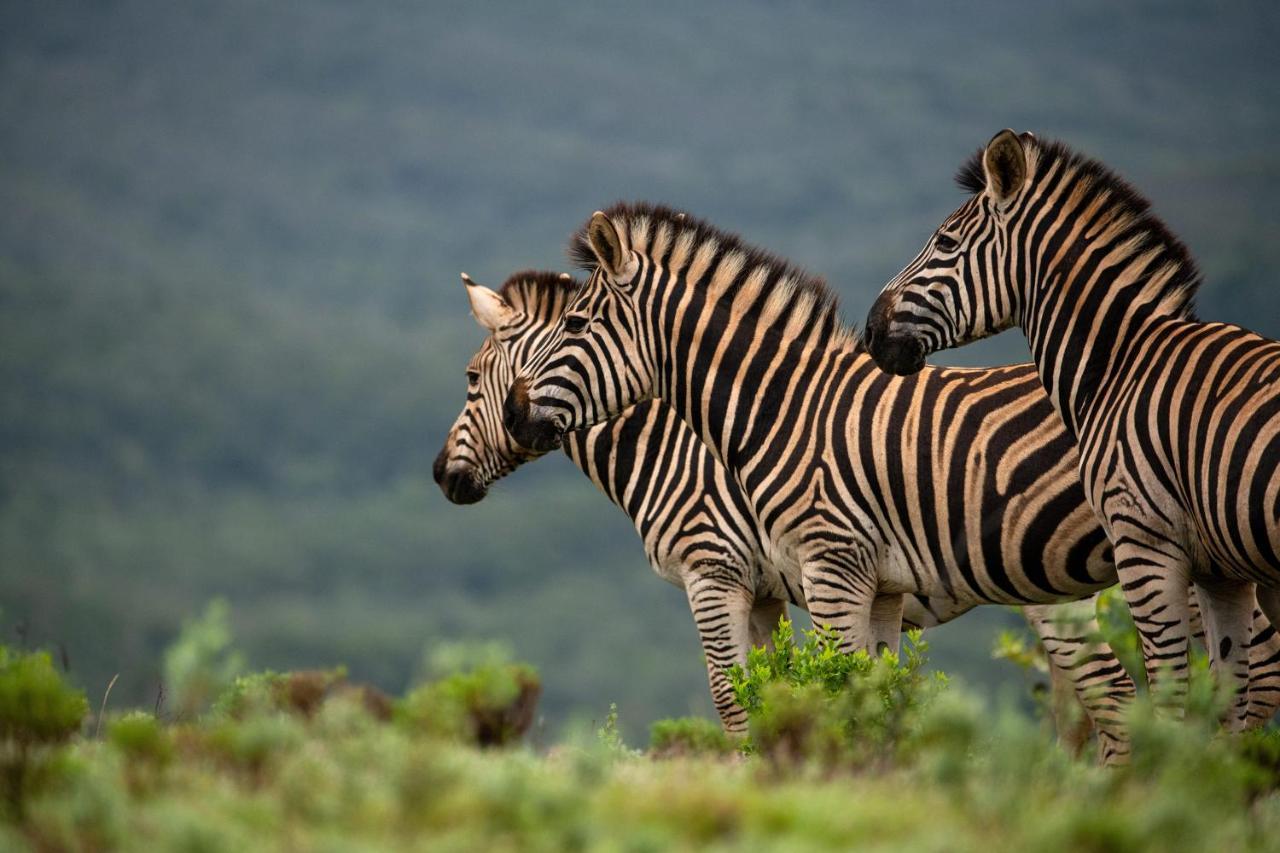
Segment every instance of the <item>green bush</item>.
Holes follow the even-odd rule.
[[[900,655],[885,651],[874,657],[863,651],[847,654],[841,651],[838,633],[821,628],[805,632],[804,643],[796,645],[790,621],[783,620],[773,634],[773,648],[755,648],[749,653],[747,667],[733,666],[728,672],[737,702],[749,713],[750,746],[780,766],[812,762],[831,767],[857,768],[882,763],[902,753],[918,730],[921,712],[946,684],[946,675],[924,673],[927,648],[919,631],[908,632]]]
[[[145,712],[134,711],[112,720],[107,727],[107,742],[125,758],[125,780],[131,792],[139,794],[155,790],[161,783],[175,755],[175,747],[172,733],[153,716]]]
[[[224,599],[211,601],[202,616],[185,622],[177,639],[165,652],[163,669],[169,697],[176,714],[185,719],[205,711],[213,701],[228,688],[245,669],[244,657],[232,648],[232,634],[229,622],[229,608]]]
[[[652,724],[650,735],[650,751],[656,757],[665,758],[698,755],[725,755],[734,752],[735,744],[725,733],[720,723],[701,717],[683,717],[656,721]]]
[[[395,716],[405,727],[437,737],[485,746],[505,746],[519,741],[532,724],[541,687],[537,672],[528,665],[510,662],[506,650],[491,646],[477,650],[460,646],[448,646],[436,652],[431,670],[444,673],[441,678],[415,688],[396,706]]]
[[[43,780],[51,766],[52,750],[68,740],[79,731],[88,712],[88,702],[83,692],[66,684],[46,652],[15,653],[0,645],[0,773],[3,777],[5,799],[11,814],[21,815],[30,786]]]

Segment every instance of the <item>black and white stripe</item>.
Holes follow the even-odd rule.
[[[730,663],[743,663],[749,646],[765,643],[786,601],[806,606],[793,569],[781,569],[769,558],[745,495],[728,473],[670,406],[650,399],[624,410],[621,416],[566,436],[563,448],[576,465],[633,520],[656,574],[686,590],[706,655],[713,697],[727,729],[738,731],[746,724],[743,711],[734,704],[723,671]],[[553,273],[524,272],[512,275],[497,294],[467,280],[474,313],[491,333],[468,366],[468,399],[436,462],[436,477],[450,499],[482,497],[492,482],[538,454],[515,444],[501,424],[501,399],[530,353],[549,339],[576,283]],[[1048,651],[1055,674],[1071,683],[1100,735],[1100,748],[1109,759],[1126,750],[1120,716],[1134,688],[1091,619],[1068,618],[1053,605],[1023,608]],[[962,593],[958,596],[929,599],[909,594],[901,599],[905,626],[928,628],[954,618],[991,599]],[[1057,553],[1086,552],[1095,546],[1088,528],[1078,529],[1085,539],[1075,547],[1063,540]],[[1087,582],[1080,590],[1086,594],[1100,584]]]
[[[1169,678],[1171,700],[1181,702],[1187,670],[1189,580],[1198,587],[1214,666],[1226,682],[1240,684],[1246,677],[1255,598],[1272,621],[1280,617],[1280,344],[1233,325],[1197,321],[1191,308],[1200,278],[1186,249],[1150,211],[1145,200],[1107,168],[1062,146],[1004,130],[963,167],[958,179],[974,195],[940,225],[921,253],[885,288],[867,320],[867,346],[884,368],[904,374],[919,369],[926,354],[1021,325],[1043,384],[1069,435],[1079,442],[1084,491],[1115,545],[1120,579],[1140,633],[1151,679]],[[1227,723],[1235,729],[1249,723],[1242,692]]]

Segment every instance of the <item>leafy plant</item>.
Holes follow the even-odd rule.
[[[448,673],[411,691],[398,705],[395,714],[403,725],[435,736],[487,746],[505,746],[518,741],[531,726],[542,687],[536,671],[528,665],[511,662],[505,650],[492,645],[477,650],[458,646],[446,646],[434,655],[431,671]]]
[[[901,654],[885,651],[874,657],[863,651],[847,654],[840,650],[840,637],[834,630],[818,628],[805,632],[803,643],[796,645],[791,621],[783,619],[773,634],[773,648],[752,648],[745,668],[736,665],[727,670],[737,701],[749,714],[750,746],[778,764],[789,765],[812,762],[832,766],[860,767],[883,762],[903,750],[917,729],[920,713],[946,684],[946,675],[924,673],[927,648],[918,630],[906,634]]]
[[[656,721],[651,725],[650,750],[655,757],[665,758],[698,755],[725,755],[734,752],[735,745],[719,723],[702,717],[682,717]]]
[[[66,684],[46,652],[14,653],[0,645],[0,771],[3,775],[6,800],[11,813],[21,815],[27,790],[42,769],[47,767],[52,750],[67,741],[79,731],[89,709],[85,693]]]
[[[191,717],[204,711],[245,669],[244,657],[232,647],[233,638],[229,622],[229,607],[224,599],[215,599],[209,603],[203,615],[185,622],[177,639],[165,652],[163,666],[168,693],[179,717]]]

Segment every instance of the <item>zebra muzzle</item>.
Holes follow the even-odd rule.
[[[553,418],[540,407],[531,406],[524,378],[519,378],[512,386],[504,402],[503,409],[503,420],[504,426],[516,442],[523,447],[538,452],[546,452],[556,449],[561,445],[562,431]]]

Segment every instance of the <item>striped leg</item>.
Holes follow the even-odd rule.
[[[773,641],[772,636],[782,618],[786,616],[786,601],[778,599],[769,599],[761,601],[755,601],[750,612],[749,641],[751,647],[773,648]]]
[[[1149,686],[1157,703],[1172,716],[1181,718],[1185,712],[1189,659],[1189,563],[1180,552],[1175,554],[1142,544],[1121,534],[1115,544],[1117,572],[1125,598],[1139,634]]]
[[[1215,579],[1210,581],[1199,580],[1196,585],[1197,594],[1203,604],[1202,615],[1205,632],[1205,639],[1214,673],[1220,684],[1232,691],[1232,700],[1225,717],[1224,724],[1228,731],[1241,731],[1246,727],[1248,706],[1249,648],[1252,631],[1252,616],[1255,598],[1252,583]]]
[[[877,654],[883,647],[896,654],[899,649],[904,620],[904,596],[900,594],[882,594],[875,597],[872,605],[871,614],[872,647]]]
[[[735,703],[732,689],[725,670],[735,663],[745,665],[749,648],[753,594],[742,585],[741,580],[745,575],[734,568],[701,564],[686,577],[685,588],[704,652],[713,701],[726,731],[733,733],[745,733],[747,726],[746,712]]]
[[[814,625],[835,629],[841,636],[841,649],[847,653],[862,650],[872,651],[873,636],[871,614],[877,591],[877,579],[874,571],[868,564],[855,567],[839,566],[827,561],[805,561],[802,570],[802,586],[804,597]]]
[[[1024,615],[1040,638],[1049,660],[1056,696],[1063,681],[1071,686],[1098,734],[1098,759],[1104,766],[1127,763],[1130,753],[1130,743],[1125,718],[1136,694],[1136,686],[1102,635],[1096,619],[1096,597],[1071,604],[1023,606]],[[1055,718],[1060,738],[1069,750],[1079,751],[1072,739],[1080,734],[1070,724],[1067,697],[1064,693],[1062,701],[1055,703]]]
[[[1249,649],[1248,728],[1260,728],[1270,722],[1280,704],[1280,634],[1259,608],[1253,611],[1253,630]]]

